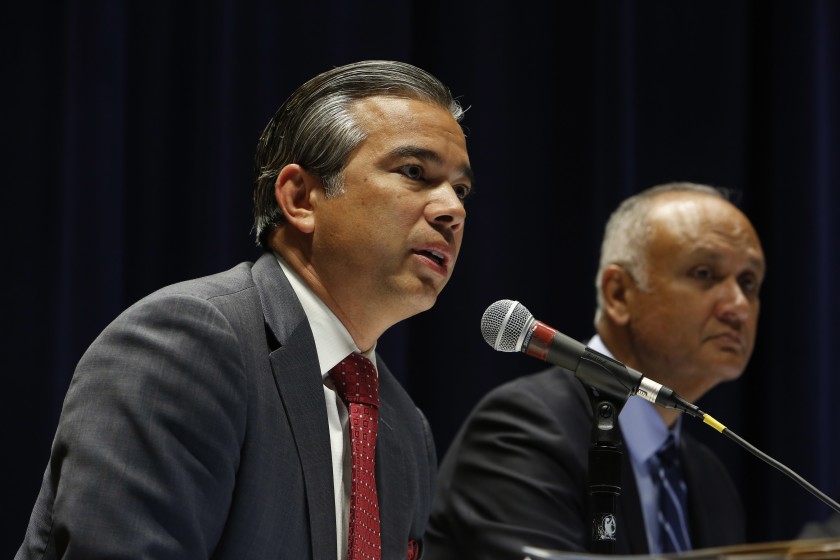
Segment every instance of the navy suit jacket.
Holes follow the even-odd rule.
[[[591,544],[591,517],[589,509],[588,462],[593,416],[587,391],[573,373],[555,366],[548,370],[511,381],[490,391],[470,414],[443,458],[426,544],[427,557],[436,560],[522,560],[524,546],[553,550],[586,552]],[[697,549],[745,542],[742,503],[735,487],[721,462],[707,447],[683,431],[681,449],[688,491],[692,544]],[[621,490],[616,509],[617,533],[614,554],[645,554],[649,552],[638,490],[627,450],[621,458]]]
[[[131,306],[105,329],[80,360],[67,393],[43,483],[16,559],[97,559],[101,558],[198,559],[336,559],[336,526],[330,441],[323,386],[313,335],[299,301],[273,255],[266,253],[255,263],[243,263],[223,273],[166,287]],[[377,359],[380,382],[380,423],[376,453],[383,559],[405,559],[410,538],[419,542],[424,535],[438,466],[428,422],[381,360]]]

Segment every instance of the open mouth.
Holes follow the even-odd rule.
[[[433,251],[425,250],[419,250],[414,252],[415,253],[426,257],[438,264],[438,265],[443,266],[445,262],[445,257],[441,254]]]

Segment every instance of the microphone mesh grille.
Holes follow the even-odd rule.
[[[488,307],[481,319],[481,331],[486,342],[496,350],[504,352],[519,352],[524,332],[532,318],[530,312],[519,302],[511,300],[499,300]]]

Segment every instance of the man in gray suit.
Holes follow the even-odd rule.
[[[596,281],[597,305],[594,322],[597,332],[587,346],[618,360],[694,402],[718,384],[740,377],[753,350],[759,310],[759,293],[765,271],[765,259],[758,236],[748,219],[715,188],[688,183],[673,183],[653,187],[625,200],[607,222]],[[522,560],[525,546],[574,552],[595,551],[593,533],[599,536],[589,506],[589,452],[593,424],[592,389],[585,387],[572,372],[554,366],[539,373],[523,376],[494,389],[472,411],[443,459],[427,540],[427,552],[437,560],[495,559]],[[669,496],[657,486],[656,450],[669,439],[676,441],[688,496],[679,528],[683,550],[741,543],[745,539],[743,509],[738,492],[720,460],[703,444],[681,429],[681,414],[633,396],[623,406],[617,419],[623,445],[620,466],[621,491],[615,513],[603,533],[616,554],[661,553],[673,544],[674,527],[658,517],[658,496]]]
[[[408,63],[365,61],[329,70],[304,84],[280,107],[260,137],[256,158],[255,227],[262,258],[218,274],[166,287],[133,304],[102,332],[79,362],[66,397],[45,476],[17,559],[41,558],[270,559],[346,559],[348,551],[351,458],[348,447],[347,408],[337,395],[329,371],[351,353],[366,355],[376,366],[379,388],[379,429],[375,444],[375,469],[381,544],[376,559],[419,558],[435,482],[436,453],[427,421],[375,352],[376,340],[393,324],[430,308],[452,273],[461,244],[465,218],[464,199],[471,190],[472,176],[461,121],[463,111],[443,83]]]

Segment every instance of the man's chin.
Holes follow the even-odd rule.
[[[437,300],[438,292],[430,289],[427,285],[426,288],[418,293],[406,294],[400,298],[399,304],[404,308],[405,318],[410,317],[429,310],[434,306]]]
[[[738,379],[742,375],[745,368],[745,363],[741,360],[736,361],[729,361],[719,364],[717,368],[718,376],[722,382],[733,381]]]
[[[740,353],[715,351],[712,355],[707,353],[703,358],[696,361],[693,368],[698,374],[716,379],[720,382],[730,381],[738,379],[742,374],[746,366],[747,362]]]

